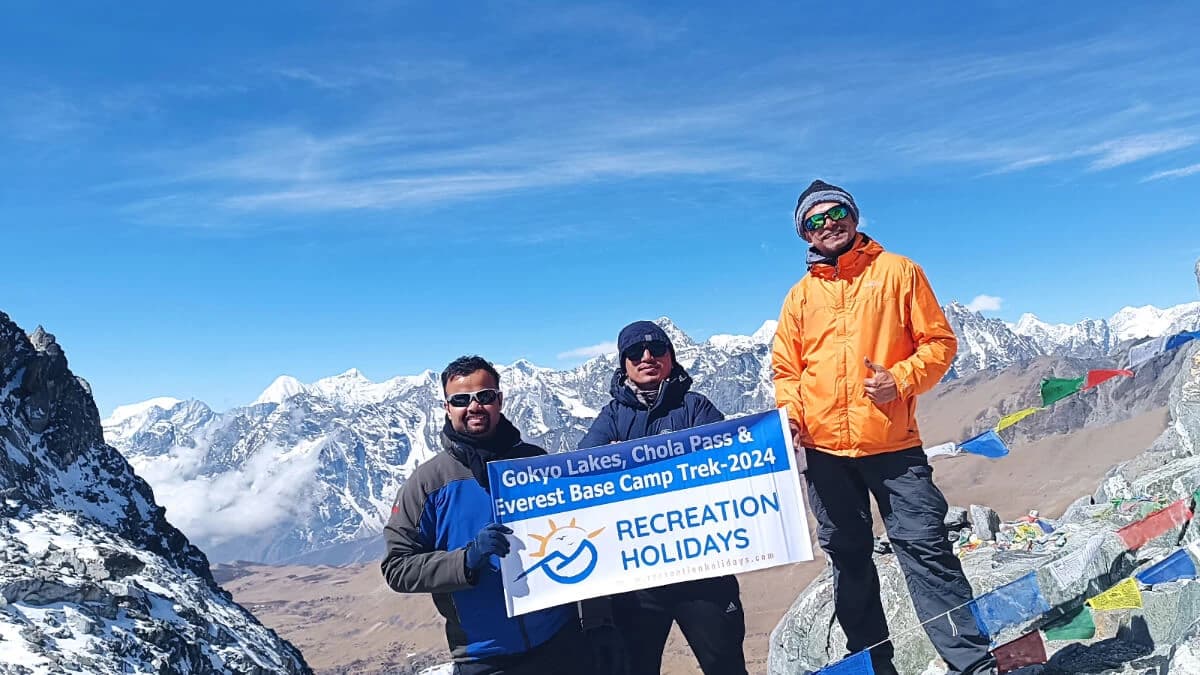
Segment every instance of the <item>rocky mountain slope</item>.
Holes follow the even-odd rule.
[[[150,488],[117,450],[104,443],[98,414],[87,383],[72,374],[60,346],[40,328],[30,337],[0,312],[0,529],[0,673],[129,672],[182,673],[310,673],[301,653],[257,621],[214,582],[205,555],[167,521]]]

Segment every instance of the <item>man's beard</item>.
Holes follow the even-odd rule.
[[[464,435],[475,437],[484,437],[490,434],[493,430],[495,426],[488,415],[472,417],[464,417],[463,422],[463,427],[461,431]],[[473,428],[470,423],[473,420],[478,420],[482,422],[483,426],[479,429]]]

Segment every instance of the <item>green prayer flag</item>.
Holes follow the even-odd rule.
[[[1084,605],[1074,616],[1065,617],[1044,628],[1043,632],[1047,640],[1085,640],[1094,637],[1096,630],[1091,610]]]
[[[1072,379],[1054,378],[1047,378],[1042,380],[1041,387],[1042,407],[1048,406],[1055,402],[1075,393],[1081,389],[1085,381],[1086,377],[1081,377]]]

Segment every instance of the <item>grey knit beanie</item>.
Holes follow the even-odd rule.
[[[842,188],[825,182],[818,179],[813,181],[799,197],[794,214],[794,222],[798,235],[804,238],[802,222],[805,213],[815,205],[824,202],[835,202],[845,205],[853,215],[856,222],[860,220],[858,208],[850,194]]]

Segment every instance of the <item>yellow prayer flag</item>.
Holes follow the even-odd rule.
[[[1041,410],[1041,407],[1031,407],[1012,413],[1001,418],[993,430],[998,432]]]
[[[1096,610],[1111,610],[1143,607],[1142,599],[1137,581],[1132,577],[1126,579],[1099,595],[1087,600],[1087,604]]]

